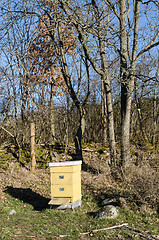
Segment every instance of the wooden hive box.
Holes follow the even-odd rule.
[[[77,201],[81,201],[81,167],[82,161],[68,161],[66,162],[59,162],[49,163],[50,170],[51,184],[51,200],[48,204],[55,205],[63,205],[68,203],[72,204]]]

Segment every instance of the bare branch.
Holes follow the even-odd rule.
[[[104,74],[102,70],[99,68],[98,68],[93,59],[90,55],[85,39],[84,35],[82,31],[79,26],[78,21],[78,19],[76,22],[76,19],[72,17],[70,13],[66,7],[65,5],[67,4],[62,0],[60,0],[61,6],[64,11],[67,15],[69,19],[75,27],[79,35],[78,38],[79,36],[79,41],[80,41],[83,47],[85,54],[87,58],[90,62],[93,68],[98,74],[102,75]]]
[[[144,49],[139,52],[136,58],[136,60],[144,53],[155,47],[159,45],[159,41],[155,42],[155,41],[159,36],[159,31],[152,40]]]
[[[115,8],[113,3],[109,0],[107,0],[107,1],[109,5],[112,9],[114,13],[117,17],[119,20],[120,22],[120,16]]]

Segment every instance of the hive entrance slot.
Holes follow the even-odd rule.
[[[51,201],[49,203],[49,205],[65,205],[69,203],[71,199],[69,198],[55,198],[51,199]]]

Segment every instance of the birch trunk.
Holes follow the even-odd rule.
[[[125,0],[121,0],[120,3],[120,64],[121,92],[121,163],[124,168],[129,167],[131,158],[130,153],[130,122],[131,110],[132,98],[132,94],[134,87],[135,74],[136,64],[137,44],[138,40],[139,18],[139,8],[140,4],[138,0],[134,1],[134,30],[133,43],[132,56],[131,60],[129,74],[127,69],[128,67],[127,58],[128,54],[127,47],[127,13],[126,2]]]
[[[103,143],[106,143],[107,141],[107,118],[106,111],[107,113],[106,106],[106,95],[104,89],[104,84],[102,79],[102,104],[101,102],[102,106],[102,119],[103,125],[102,123],[103,129]]]

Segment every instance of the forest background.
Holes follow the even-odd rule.
[[[5,239],[28,239],[28,237],[38,239],[58,239],[62,237],[66,239],[90,239],[90,235],[93,239],[158,239],[158,228],[159,197],[158,190],[159,144],[159,39],[159,2],[152,0],[93,0],[70,1],[60,0],[0,0],[0,7],[0,152],[0,213],[1,217],[0,221],[1,237]],[[47,165],[49,161],[65,161],[78,159],[83,160],[82,169],[82,205],[74,215],[69,211],[61,212],[47,210],[50,197],[50,177]],[[92,218],[101,205],[102,201],[115,200],[120,215],[115,219],[100,220]],[[35,145],[36,171],[31,173],[30,132],[31,123],[35,123]],[[118,228],[109,232],[97,231],[101,228],[112,227],[112,224],[122,226],[122,230]],[[9,213],[14,209],[13,216]]]
[[[1,98],[0,102],[1,124],[1,140],[2,144],[8,138],[14,139],[19,150],[30,143],[29,130],[31,121],[36,123],[36,144],[44,143],[52,146],[57,142],[65,145],[66,152],[69,142],[75,142],[75,159],[82,159],[82,143],[96,142],[108,145],[110,154],[110,169],[127,169],[131,163],[130,143],[142,148],[148,146],[156,150],[158,141],[158,66],[159,62],[158,43],[158,1],[108,1],[28,1],[1,1],[0,10],[1,30],[0,49],[1,58],[0,75],[1,86],[0,90]],[[119,150],[121,157],[116,157]]]

